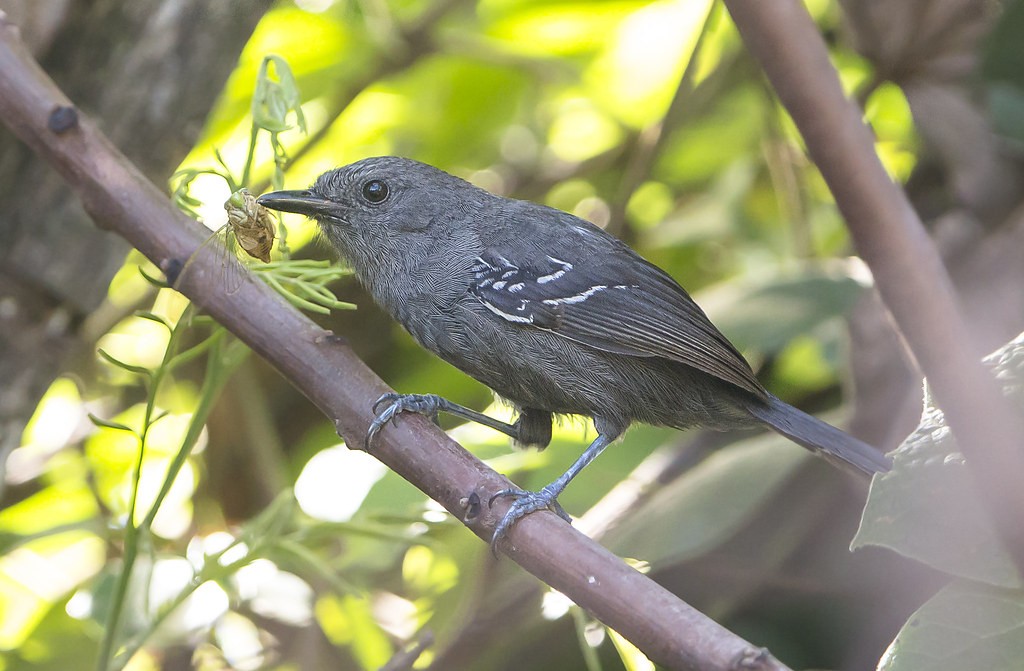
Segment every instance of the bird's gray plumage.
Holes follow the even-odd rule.
[[[612,441],[634,421],[683,428],[696,425],[719,429],[765,424],[812,450],[825,452],[868,472],[888,469],[888,460],[871,447],[779,401],[762,387],[747,363],[674,279],[603,230],[570,214],[530,202],[499,197],[426,164],[402,158],[380,156],[324,173],[308,191],[271,193],[260,199],[266,206],[315,216],[325,235],[380,306],[404,326],[421,345],[493,389],[522,412],[514,437],[544,447],[550,438],[551,413],[591,416],[599,433]]]

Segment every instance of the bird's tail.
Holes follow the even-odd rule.
[[[779,433],[804,447],[829,459],[851,465],[868,474],[889,471],[892,465],[891,459],[869,445],[824,422],[793,407],[771,395],[768,402],[748,409],[753,416]]]

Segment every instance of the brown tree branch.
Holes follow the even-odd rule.
[[[526,631],[543,626],[538,606],[543,595],[542,586],[526,574],[490,571],[483,581],[486,585],[486,601],[479,599],[461,618],[461,623],[455,634],[448,637],[429,667],[429,671],[439,671],[455,668],[477,668],[474,664],[482,650],[492,650],[506,640]],[[578,527],[596,541],[601,541],[609,530],[624,521],[655,493],[698,463],[712,451],[736,436],[703,430],[688,439],[656,449],[583,515],[575,522]]]
[[[0,119],[62,174],[97,224],[122,236],[166,272],[174,276],[204,240],[199,225],[181,213],[85,117],[75,111],[68,100],[27,53],[12,26],[0,22]],[[514,527],[504,548],[511,558],[633,642],[653,660],[671,669],[727,670],[786,669],[769,654],[729,632],[551,514],[533,514]],[[206,245],[180,280],[180,290],[268,361],[330,417],[349,444],[360,445],[372,418],[371,402],[388,389],[349,349],[285,302],[267,286],[250,276],[232,297],[217,290],[221,266],[215,251]],[[481,537],[488,540],[506,508],[505,504],[490,510],[482,502],[511,483],[464,450],[422,416],[404,416],[381,434],[372,454],[437,501]]]
[[[845,96],[824,42],[800,0],[724,0],[751,53],[759,61],[804,138],[811,157],[818,166],[846,220],[856,248],[873,273],[876,286],[910,350],[923,371],[974,473],[980,498],[984,501],[1018,569],[1024,576],[1024,490],[1019,483],[1024,471],[1024,452],[1020,449],[1024,418],[1016,416],[980,363],[982,353],[961,315],[948,274],[930,238],[902,190],[888,176],[876,154],[872,134],[862,121],[860,109]]]

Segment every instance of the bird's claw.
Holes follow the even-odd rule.
[[[398,414],[402,412],[412,412],[428,416],[436,423],[438,422],[438,413],[442,400],[439,396],[431,394],[422,395],[416,394],[401,394],[390,392],[384,394],[374,402],[372,408],[375,418],[368,429],[365,441],[365,449],[369,452],[373,441],[382,428]],[[381,406],[386,406],[380,410]]]
[[[504,489],[492,495],[488,502],[488,507],[493,507],[493,503],[499,498],[511,498],[515,499],[504,516],[495,529],[490,545],[493,553],[497,556],[497,546],[516,522],[527,515],[540,510],[548,509],[555,513],[562,519],[571,524],[572,518],[557,501],[557,492],[546,487],[536,492],[522,490],[517,488]]]
[[[394,392],[390,392],[382,395],[376,400],[372,406],[372,411],[376,417],[380,414],[378,410],[382,404],[387,403],[393,404],[402,396]]]

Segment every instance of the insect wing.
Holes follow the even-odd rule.
[[[194,269],[196,260],[205,254],[213,254],[216,258],[216,264],[219,269],[217,273],[217,280],[226,291],[230,294],[237,292],[243,282],[245,270],[238,259],[235,249],[235,240],[229,224],[225,224],[206,239],[187,260],[178,276],[175,286],[176,288],[185,276]]]
[[[218,254],[220,258],[222,285],[228,295],[232,295],[239,290],[245,278],[246,269],[238,254],[238,244],[232,228],[229,223],[223,227],[218,235],[220,239],[218,247]]]
[[[238,253],[239,248],[251,257],[266,263],[270,261],[270,255],[276,235],[273,219],[268,210],[257,204],[255,197],[243,188],[233,194],[224,204],[228,222],[211,235],[187,261],[179,277],[184,276],[199,255],[211,250],[217,255],[220,268],[221,284],[229,295],[237,292],[245,278],[245,269]]]

